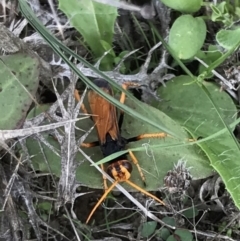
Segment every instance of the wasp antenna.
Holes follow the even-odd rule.
[[[128,150],[129,152],[129,154],[133,162],[136,166],[143,182],[144,184],[144,186],[146,186],[146,182],[145,177],[139,165],[138,161],[136,157],[133,153],[132,151]]]
[[[111,190],[118,184],[118,181],[115,181],[105,192],[97,203],[92,210],[87,219],[86,224],[88,223],[94,213],[98,207],[103,201]]]
[[[166,204],[161,200],[156,197],[143,189],[129,180],[125,180],[125,182],[126,182],[131,186],[137,190],[148,196],[152,198],[163,205],[166,206]]]

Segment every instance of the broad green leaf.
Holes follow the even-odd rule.
[[[187,218],[193,218],[197,216],[198,216],[199,212],[197,208],[193,207],[192,207],[190,208],[189,208],[183,211],[182,214]]]
[[[50,108],[49,104],[43,104],[45,105],[41,105],[37,106],[29,111],[28,115],[27,116],[28,119],[33,118],[45,111],[46,111]]]
[[[144,238],[146,238],[152,235],[156,229],[157,225],[157,222],[155,221],[150,221],[148,222],[147,222],[142,225],[141,236]]]
[[[172,217],[164,217],[162,220],[163,222],[171,226],[175,227],[177,225],[176,220]]]
[[[19,128],[23,122],[26,116],[28,110],[32,102],[31,94],[33,98],[38,87],[39,79],[39,63],[38,59],[33,56],[29,55],[25,53],[18,53],[16,54],[8,55],[0,57],[0,111],[1,115],[0,122],[0,129],[5,130]]]
[[[192,241],[193,239],[193,235],[187,230],[181,229],[177,229],[174,233],[174,234],[168,237],[167,241]]]
[[[195,178],[202,178],[211,174],[212,170],[206,157],[196,145],[190,145],[186,140],[188,137],[187,133],[175,122],[159,110],[142,103],[142,106],[148,111],[144,111],[146,118],[161,120],[166,127],[172,130],[178,138],[173,138],[167,137],[163,139],[145,139],[137,142],[129,143],[126,148],[135,148],[145,145],[147,150],[143,151],[134,152],[145,175],[146,176],[147,190],[156,190],[163,185],[163,179],[167,172],[172,169],[179,159],[184,158],[187,162],[187,166],[195,166],[195,168],[190,171]],[[77,180],[86,185],[93,188],[102,188],[102,176],[89,162],[85,160],[77,169]],[[122,130],[122,135],[126,138],[134,137],[140,134],[149,133],[157,133],[158,129],[141,121],[137,120],[125,114]],[[36,169],[46,172],[49,172],[35,140],[29,139],[28,142],[28,147],[31,155],[34,155],[32,159],[34,165]],[[58,176],[60,175],[60,157],[55,154],[50,150],[44,146],[44,151],[50,166],[54,174]],[[99,147],[95,147],[91,148],[83,148],[84,152],[88,155],[95,161],[100,161],[103,157]],[[87,131],[93,126],[93,122],[90,119],[80,120],[77,127]],[[143,188],[144,186],[137,170],[133,164],[133,170],[131,180]],[[85,142],[97,141],[97,135],[95,129],[91,133]],[[143,109],[138,109],[136,104],[127,98],[126,105],[140,112]],[[48,141],[56,147],[59,153],[59,145],[49,136]],[[81,162],[85,159],[81,154],[77,154],[77,161]],[[151,145],[159,145],[158,148],[151,149]],[[127,189],[134,191],[126,185],[124,184]],[[82,132],[78,134],[79,138],[83,134]]]
[[[158,93],[163,99],[167,100],[160,103],[156,103],[153,105],[160,109],[177,121],[191,133],[196,137],[208,137],[217,132],[225,128],[216,111],[216,110],[201,87],[195,83],[188,84],[194,80],[187,76],[181,76],[173,79],[167,83],[167,87],[159,89]],[[236,205],[240,208],[240,192],[239,181],[240,177],[238,171],[240,167],[239,161],[239,150],[230,133],[226,132],[225,133],[200,144],[199,144],[208,157],[214,169],[219,173],[223,180]],[[208,89],[214,102],[217,103],[221,115],[225,123],[229,125],[236,120],[237,114],[237,110],[232,100],[226,92],[220,91],[220,88],[214,84],[209,82],[203,82],[204,86]]]
[[[43,210],[47,212],[47,213],[51,212],[52,206],[52,204],[50,202],[46,201],[41,201],[43,202],[38,202],[37,207],[41,210]]]
[[[156,238],[157,237],[161,240],[168,240],[166,239],[170,236],[170,232],[168,228],[162,227],[164,228],[159,229],[161,230],[156,231],[155,236],[156,234]]]
[[[186,0],[161,0],[161,2],[162,2],[167,6],[178,11],[186,13],[193,13],[199,10],[202,4],[202,0],[190,0],[192,1]]]
[[[202,51],[200,50],[197,55],[197,57],[201,59],[203,61],[208,65],[209,65],[221,57],[223,54],[221,53],[216,45],[209,45],[208,50],[206,51]],[[199,74],[201,74],[208,69],[203,65],[201,63],[199,66]],[[213,73],[211,72],[207,74],[205,78],[211,78],[213,77]]]
[[[191,241],[193,240],[193,236],[192,233],[187,230],[181,229],[177,229],[174,233],[174,234],[179,236],[180,237],[182,241]]]
[[[65,13],[69,20],[71,24],[83,37],[86,42],[90,47],[96,57],[101,57],[106,50],[101,41],[104,41],[110,45],[108,46],[112,46],[113,35],[114,29],[114,25],[117,15],[117,8],[91,0],[59,0],[59,8]]]
[[[183,15],[176,19],[173,25],[170,30],[169,37],[169,45],[171,48],[176,54],[180,59],[189,59],[193,57],[194,57],[201,48],[202,47],[205,40],[206,34],[206,25],[203,19],[199,17],[195,18],[190,15]]]
[[[217,41],[219,45],[220,45],[226,49],[228,49],[228,50],[232,48],[237,44],[238,44],[240,37],[240,29],[238,28],[234,30],[221,30],[217,33],[216,38]]]

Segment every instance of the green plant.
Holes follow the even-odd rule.
[[[165,241],[192,241],[193,239],[193,237],[191,233],[187,230],[178,228],[173,232],[169,230],[170,229],[164,227],[156,232],[156,236],[160,238]],[[163,222],[169,225],[176,227],[176,222],[174,218],[170,217],[164,217],[163,220]]]
[[[233,26],[234,22],[238,20],[240,15],[240,5],[239,1],[234,1],[234,3],[229,1],[223,1],[215,5],[214,4],[210,4],[210,6],[212,10],[211,20],[215,22],[219,22],[224,24],[225,27]]]
[[[173,25],[170,30],[169,37],[169,45],[175,53],[179,59],[189,59],[195,56],[196,54],[200,49],[202,47],[205,40],[206,34],[206,26],[204,20],[201,18],[195,18],[190,15],[182,15],[181,17],[177,18],[173,24]]]
[[[191,241],[193,240],[193,236],[188,230],[180,229],[176,229],[176,231],[171,235],[170,235],[166,241]]]
[[[1,56],[0,67],[0,73],[1,77],[0,82],[0,111],[1,115],[0,122],[0,130],[6,130],[15,129],[20,127],[24,120],[37,90],[39,82],[39,62],[37,58],[29,54],[25,53],[10,54],[12,55]]]
[[[82,35],[85,41],[92,51],[95,58],[100,58],[107,52],[106,56],[101,60],[102,66],[104,70],[112,70],[115,54],[112,49],[112,45],[115,21],[117,16],[117,9],[114,7],[93,1],[85,0],[77,1],[79,0],[72,0],[70,5],[68,0],[59,0],[59,7],[66,15],[70,21],[71,25]]]
[[[192,30],[200,40],[196,46],[191,45],[190,51],[186,57],[179,44],[183,44],[187,48],[188,39],[184,38],[182,32],[178,42],[179,46],[176,44],[171,47],[161,37],[157,31],[155,31],[154,26],[150,25],[169,52],[174,57],[176,61],[188,75],[175,78],[172,82],[167,83],[167,88],[162,88],[157,91],[166,100],[171,100],[171,105],[167,102],[158,103],[152,104],[160,110],[154,110],[151,107],[141,104],[129,95],[129,101],[128,105],[132,107],[124,106],[114,99],[103,93],[90,82],[68,59],[65,55],[65,53],[73,56],[107,80],[118,89],[120,89],[113,81],[66,47],[47,32],[36,20],[33,16],[29,17],[29,12],[23,4],[23,0],[20,0],[20,4],[23,14],[30,19],[32,24],[41,33],[56,52],[68,63],[70,67],[85,83],[114,104],[136,119],[128,119],[139,129],[143,126],[152,125],[146,128],[150,132],[154,126],[156,131],[162,130],[167,132],[175,137],[180,137],[180,141],[166,139],[165,145],[157,144],[151,145],[151,148],[157,151],[155,155],[159,158],[157,165],[164,159],[171,167],[186,151],[192,153],[194,143],[182,143],[183,139],[187,137],[186,132],[182,131],[181,126],[185,127],[188,132],[194,137],[203,137],[197,143],[204,152],[206,156],[196,148],[197,154],[190,155],[186,158],[190,166],[199,165],[201,170],[211,170],[211,166],[220,174],[224,182],[236,205],[240,207],[238,176],[239,165],[237,161],[239,154],[239,146],[232,132],[234,128],[240,121],[236,117],[237,110],[233,102],[226,93],[220,93],[219,88],[205,81],[205,78],[210,76],[215,69],[219,66],[239,47],[240,43],[237,30],[231,30],[230,34],[224,30],[219,31],[217,35],[217,41],[227,49],[213,58],[207,68],[200,70],[199,76],[194,76],[179,58],[188,59],[194,57],[202,46],[206,33],[203,21],[189,16],[186,17],[192,20],[197,26],[200,26],[201,31],[200,35]],[[202,173],[197,169],[193,169],[193,175],[196,178],[209,173]],[[145,147],[140,147],[138,142],[136,147],[132,146],[132,151],[143,151]],[[110,159],[123,153],[119,153],[102,160],[102,162]],[[169,156],[163,152],[164,149],[170,149]],[[193,158],[200,158],[203,162],[195,162]],[[100,176],[91,169],[94,175],[99,177],[98,182],[99,184]],[[166,172],[161,165],[158,170]],[[189,29],[189,26],[183,26],[182,30]],[[170,118],[166,116],[160,111],[164,111]],[[225,110],[230,107],[231,113]],[[186,16],[179,17],[185,20]],[[142,159],[143,167],[144,168],[145,163]],[[133,180],[138,177],[133,175]],[[150,112],[150,118],[146,113]],[[179,43],[186,40],[186,43]]]
[[[238,184],[238,180],[231,177],[238,176],[238,168],[239,164],[238,160],[239,152],[239,148],[235,145],[235,141],[229,133],[224,132],[216,136],[215,135],[225,128],[223,121],[229,127],[236,119],[237,110],[232,99],[224,92],[220,92],[220,89],[214,84],[207,82],[202,82],[202,83],[210,94],[211,100],[198,84],[193,83],[193,79],[188,76],[180,76],[167,83],[167,88],[160,88],[158,93],[166,99],[171,99],[167,102],[153,103],[154,106],[162,110],[179,123],[190,133],[195,137],[200,137],[204,138],[209,137],[204,141],[199,143],[199,145],[209,158],[211,165],[221,176],[236,205],[240,205],[239,200],[239,193],[233,191]],[[214,101],[215,105],[212,104],[212,98]],[[179,95],[175,94],[177,89]]]
[[[225,49],[229,50],[233,48],[237,45],[238,45],[239,40],[240,36],[240,30],[238,27],[237,29],[231,30],[221,30],[217,33],[216,38],[216,39],[220,46],[224,47]]]
[[[207,139],[199,141],[198,144],[207,155],[211,162],[211,165],[219,172],[223,179],[236,204],[238,205],[238,192],[233,191],[236,184],[234,180],[228,182],[231,175],[237,176],[232,171],[226,172],[225,162],[219,162],[217,156],[224,150],[225,144],[229,148],[234,148],[234,153],[229,156],[231,165],[235,166],[236,164],[234,160],[239,152],[238,148],[231,135],[231,130],[227,129],[228,124],[232,124],[233,120],[231,118],[231,123],[228,122],[229,116],[224,113],[219,112],[220,107],[222,109],[221,102],[216,99],[214,95],[209,97],[208,92],[203,81],[204,77],[211,72],[211,70],[220,64],[229,56],[239,43],[237,41],[229,51],[222,55],[208,67],[204,73],[197,77],[194,77],[188,69],[183,64],[179,59],[175,52],[170,51],[176,60],[191,77],[180,77],[178,78],[187,80],[187,83],[199,80],[199,88],[195,94],[203,95],[204,97],[200,107],[206,107],[211,113],[213,107],[216,112],[215,116],[210,119],[211,123],[219,123],[219,126],[215,129],[211,129],[211,132],[206,131],[202,133],[197,132],[202,129],[197,127],[204,122],[191,122],[191,126],[185,126],[190,133],[194,136],[202,136]],[[180,134],[181,126],[174,124],[172,125],[170,119],[165,123],[163,114],[159,111],[157,115],[158,117],[151,115],[151,120],[146,118],[146,108],[142,103],[141,105],[130,97],[130,100],[133,100],[134,108],[137,109],[140,114],[136,114],[134,110],[120,104],[115,100],[105,95],[106,98],[131,115],[152,124],[153,126],[158,127],[172,135],[178,137],[183,137],[179,139],[182,140],[186,137]],[[102,95],[104,94],[99,90],[71,64],[61,51],[59,51],[58,46],[67,53],[72,55],[85,64],[89,66],[88,63],[57,41],[51,36],[49,36],[44,32],[46,38],[47,37],[50,44],[69,65],[82,79],[88,85]],[[163,110],[170,116],[182,125],[189,124],[189,115],[177,114],[171,114],[171,109],[165,109],[161,106],[161,110]],[[176,103],[182,103],[183,97],[188,96],[189,91],[181,95],[175,95],[176,91],[175,90],[171,92],[171,98],[163,95],[163,93],[159,92],[166,99],[172,99],[176,96]],[[224,138],[226,142],[222,147],[214,136],[218,132],[224,133],[224,131],[227,132],[227,138]],[[197,86],[195,83],[194,85],[180,86],[178,91],[185,91],[192,86]],[[167,149],[174,147],[171,142],[167,143],[170,140],[166,139],[166,143]],[[114,85],[114,83],[102,73],[93,68],[98,73],[108,80]],[[229,99],[227,103],[234,108],[231,110],[236,113],[233,103]],[[199,164],[208,165],[206,161],[201,162],[203,163],[193,162],[192,166]],[[161,145],[152,145],[151,148],[159,149]],[[164,159],[162,150],[155,156],[160,156]],[[142,147],[140,148],[134,148],[133,151],[145,150]],[[191,148],[188,143],[183,144],[185,145],[189,151]],[[210,140],[216,141],[216,145],[212,146]],[[200,113],[196,113],[196,121],[201,117],[201,112],[199,117],[197,115]],[[187,99],[186,102],[192,104],[191,99]],[[197,167],[196,175],[201,173]],[[176,162],[179,156],[175,156],[174,161]],[[188,158],[190,164],[194,159]],[[164,44],[169,48],[162,39],[161,39]],[[43,28],[39,31],[46,31]],[[111,155],[108,159],[114,158]],[[183,108],[183,103],[179,108]],[[170,87],[166,88],[169,92]],[[182,157],[181,150],[179,155]],[[156,36],[160,36],[157,32]],[[137,122],[133,124],[137,126]],[[158,168],[162,170],[162,166]],[[203,142],[209,140],[204,144]],[[212,92],[216,94],[216,91]],[[192,109],[188,107],[190,111]],[[182,120],[179,120],[180,116]],[[176,129],[173,129],[175,125]],[[203,158],[199,156],[198,158]],[[160,108],[156,105],[156,107]]]
[[[141,232],[141,236],[144,238],[147,238],[153,234],[157,226],[157,222],[155,221],[151,221],[144,223],[142,226]]]
[[[37,207],[39,211],[41,218],[46,221],[48,220],[50,215],[53,214],[53,208],[51,203],[47,201],[41,201],[43,202],[39,202],[37,205]]]
[[[214,45],[209,45],[207,50],[205,51],[200,50],[197,54],[196,57],[197,57],[203,61],[204,61],[205,64],[209,65],[211,64],[220,58],[223,54],[219,49],[218,46]],[[201,74],[205,72],[207,68],[203,65],[200,65],[199,67],[198,74]],[[212,78],[214,76],[213,73],[209,73],[209,75],[206,75],[205,79]]]
[[[175,10],[185,13],[193,13],[198,11],[203,3],[203,1],[201,0],[190,0],[192,1],[186,0],[161,0],[165,5]]]

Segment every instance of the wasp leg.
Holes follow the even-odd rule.
[[[75,89],[74,92],[75,99],[79,102],[81,100],[81,96],[79,94],[77,89]],[[81,107],[82,111],[86,114],[89,114],[86,108],[85,107],[85,106],[82,102]]]
[[[96,142],[86,143],[81,143],[81,147],[89,148],[101,145],[99,143],[99,141],[94,141]]]
[[[138,141],[143,139],[150,138],[164,138],[168,137],[173,138],[175,139],[176,138],[168,134],[163,132],[160,132],[158,133],[143,134],[127,139],[127,143],[132,142]],[[195,139],[186,139],[186,141],[191,142],[198,141]]]
[[[104,175],[102,175],[103,179],[104,189],[105,194],[106,193],[108,189],[107,180],[106,176]],[[105,165],[101,164],[101,168],[104,172],[104,166]]]
[[[124,83],[122,86],[123,89],[126,90],[127,90],[129,86],[139,86],[139,84],[132,82],[126,82],[128,83]],[[124,113],[121,109],[118,123],[119,127],[120,130],[123,122],[124,114]],[[122,91],[120,99],[120,103],[124,104],[126,98],[126,94],[123,92]]]
[[[140,175],[141,178],[145,186],[146,186],[146,179],[139,164],[137,159],[133,153],[133,152],[129,150],[130,151],[128,151],[131,158],[133,162],[136,166]]]
[[[118,184],[118,181],[116,181],[109,187],[111,188],[106,189],[105,193],[103,194],[101,198],[98,202],[94,207],[88,217],[86,221],[86,225],[88,223],[94,213],[98,207],[103,201],[111,190]]]
[[[125,182],[126,182],[133,187],[144,194],[152,198],[163,205],[165,205],[165,203],[161,200],[156,197],[150,193],[141,188],[140,187],[129,180],[125,180]],[[141,169],[137,159],[133,153],[133,152],[129,150],[129,153],[131,158],[133,162],[136,166],[138,170],[142,180],[143,180],[145,186],[146,184],[146,180],[144,175]]]
[[[139,135],[138,136],[127,139],[128,144],[129,142],[133,142],[148,138],[161,138],[170,137],[174,138],[172,136],[168,135],[169,134],[162,132],[158,132],[160,133],[143,134]]]
[[[128,83],[124,83],[122,86],[123,89],[126,90],[127,90],[129,86],[135,86],[139,87],[139,84],[132,82],[126,82]],[[123,105],[124,104],[126,97],[126,96],[125,92],[122,92],[121,94],[120,101]]]
[[[152,198],[156,201],[165,206],[167,205],[163,202],[163,201],[159,199],[155,196],[141,188],[137,185],[129,180],[124,181],[134,188],[144,194]]]

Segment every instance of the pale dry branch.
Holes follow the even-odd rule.
[[[59,122],[60,123],[54,123],[46,125],[35,127],[27,128],[23,129],[11,130],[0,130],[0,141],[4,141],[15,138],[20,137],[26,136],[30,136],[36,133],[48,131],[63,126],[67,125],[71,123],[79,121],[82,118],[78,118],[78,119],[71,120]]]

